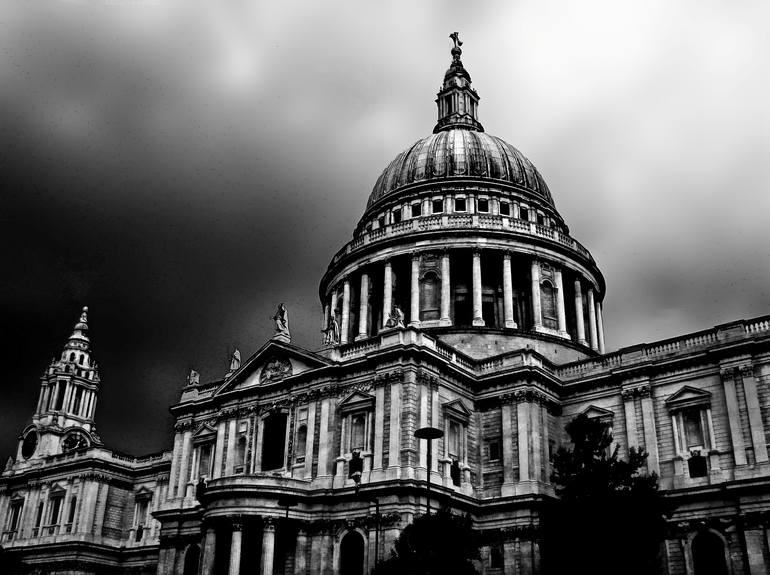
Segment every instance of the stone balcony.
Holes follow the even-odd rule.
[[[584,246],[567,234],[536,223],[499,215],[456,213],[417,217],[362,233],[349,242],[332,257],[331,266],[335,265],[344,257],[360,250],[369,245],[388,238],[412,235],[417,233],[444,230],[506,231],[518,236],[536,237],[573,250],[593,264],[593,257]]]

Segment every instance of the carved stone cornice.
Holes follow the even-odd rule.
[[[512,541],[518,539],[534,539],[539,535],[540,529],[539,525],[535,524],[527,524],[523,525],[516,525],[500,528],[500,534],[504,541]]]
[[[754,377],[754,366],[751,364],[746,364],[739,367],[739,369],[740,373],[743,378]]]
[[[431,387],[431,389],[438,389],[438,385],[439,381],[437,377],[431,374],[420,371],[417,374],[417,382]]]
[[[404,380],[404,372],[402,368],[397,368],[387,372],[376,374],[374,377],[373,382],[374,388],[389,383],[395,382],[399,382]]]

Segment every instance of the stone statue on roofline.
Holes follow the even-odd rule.
[[[392,309],[386,322],[385,327],[388,328],[405,328],[404,319],[404,313],[396,303]]]
[[[331,345],[335,345],[339,343],[340,338],[340,334],[339,325],[336,318],[335,313],[331,313],[329,319],[327,326],[322,332],[324,335],[324,344]]]
[[[275,333],[272,339],[283,341],[287,343],[291,342],[291,337],[289,327],[288,312],[284,303],[280,303],[275,314],[271,319],[275,322]]]
[[[241,355],[239,349],[235,348],[231,357],[230,363],[229,372],[232,373],[236,371],[240,368],[241,364]]]
[[[200,373],[193,369],[191,369],[187,379],[188,383],[188,385],[195,385],[199,384],[200,380]]]

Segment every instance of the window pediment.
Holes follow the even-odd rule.
[[[608,422],[612,421],[614,417],[614,413],[610,410],[593,405],[589,405],[580,413],[590,419],[598,419],[602,421]]]
[[[685,385],[666,400],[665,404],[669,410],[675,410],[682,409],[693,406],[709,406],[711,402],[711,392]]]
[[[341,413],[348,413],[361,410],[370,410],[374,408],[375,403],[375,399],[373,396],[359,392],[353,392],[340,402],[338,408]]]
[[[203,442],[215,439],[217,431],[214,427],[207,423],[206,423],[197,430],[193,436],[193,441],[198,442]]]
[[[459,421],[466,424],[470,420],[471,412],[464,404],[461,400],[457,399],[443,404],[443,408],[445,416]]]

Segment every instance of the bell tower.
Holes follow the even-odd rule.
[[[441,90],[438,92],[436,102],[438,109],[438,120],[433,133],[456,128],[461,128],[483,132],[484,130],[477,118],[479,97],[477,91],[471,87],[471,78],[469,72],[465,69],[461,60],[462,50],[458,32],[454,32],[450,36],[454,43],[451,53],[452,61],[445,75]]]
[[[31,425],[26,427],[20,440],[17,455],[17,463],[84,448],[101,443],[95,429],[94,416],[100,380],[97,366],[91,355],[88,321],[88,308],[84,307],[80,316],[58,359],[54,358],[42,376],[40,394]]]

